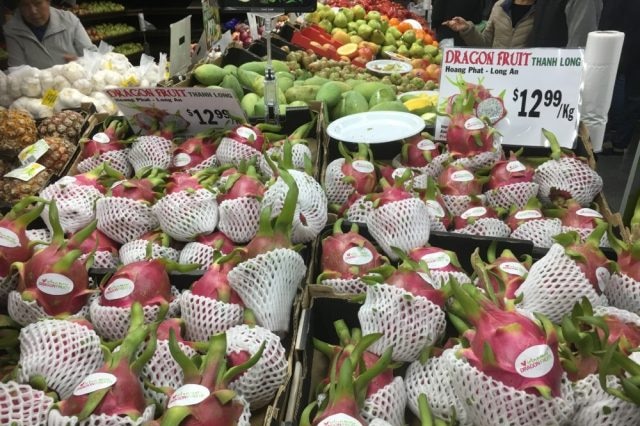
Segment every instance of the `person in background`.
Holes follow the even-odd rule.
[[[73,13],[51,7],[49,0],[18,0],[17,9],[10,21],[3,26],[9,59],[9,66],[29,65],[41,69],[47,68],[76,59],[83,54],[84,49],[95,48],[80,21]]]
[[[456,46],[465,46],[466,44],[460,35],[449,27],[441,23],[448,21],[454,17],[458,16],[475,23],[480,23],[483,19],[483,11],[486,0],[433,0],[432,5],[432,26],[436,33],[437,40],[440,41],[444,39],[453,38]]]
[[[637,23],[640,19],[640,0],[605,0],[600,22],[600,30],[615,30],[625,32],[625,37],[617,75],[603,148],[603,154],[623,155],[625,149],[633,147],[632,140],[640,118],[640,76],[637,72],[640,68],[640,27]],[[635,144],[639,143],[636,138]]]
[[[485,28],[481,33],[473,23],[458,16],[442,23],[454,31],[458,32],[468,46],[479,47],[506,48],[521,48],[527,46],[533,29],[536,0],[499,0],[493,7]]]
[[[598,29],[598,23],[603,6],[603,0],[537,0],[532,36],[530,44],[533,47],[556,47],[560,48],[567,47],[585,47],[588,33]]]

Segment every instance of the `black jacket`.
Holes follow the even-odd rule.
[[[626,85],[628,85],[628,92],[632,93],[636,96],[640,96],[640,76],[638,75],[640,67],[640,0],[604,0],[603,9],[600,20],[599,26],[601,30],[614,30],[626,33],[619,67],[619,71],[626,74]]]
[[[458,34],[447,27],[442,25],[443,22],[452,18],[458,16],[475,23],[480,23],[483,19],[483,14],[487,0],[433,0],[432,5],[432,26],[436,33],[438,40],[449,38],[454,38],[456,45],[466,45]]]
[[[562,48],[568,45],[568,31],[565,10],[568,0],[537,0],[536,5],[533,30],[530,43],[531,47],[558,47]]]

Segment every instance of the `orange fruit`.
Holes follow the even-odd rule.
[[[438,47],[439,45],[438,41],[437,40],[433,40],[433,42],[431,43],[433,46]]]
[[[412,25],[406,22],[402,22],[397,25],[398,30],[402,32],[403,33],[407,31],[412,29]]]
[[[397,26],[400,22],[400,20],[399,19],[394,17],[389,20],[389,25],[392,26]]]
[[[425,32],[423,29],[418,29],[416,30],[415,31],[417,40],[418,39],[423,39],[426,33]]]
[[[434,41],[432,36],[430,34],[426,33],[425,33],[423,37],[423,41],[425,45],[429,45],[430,44]]]

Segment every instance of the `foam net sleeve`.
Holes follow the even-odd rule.
[[[192,242],[185,245],[183,249],[180,251],[179,260],[179,264],[188,264],[195,263],[201,265],[201,269],[207,269],[214,261],[215,253],[220,252],[211,247],[197,242]]]
[[[362,417],[370,423],[377,418],[385,421],[393,426],[404,426],[406,423],[404,417],[407,400],[407,395],[402,377],[395,377],[391,383],[385,386],[377,392],[366,399],[361,412]]]
[[[169,140],[165,138],[157,136],[141,136],[132,145],[128,154],[128,159],[136,173],[144,168],[151,167],[165,169],[170,167],[172,160],[173,143]]]
[[[173,238],[179,241],[191,241],[199,235],[209,234],[214,231],[218,222],[218,205],[214,194],[205,189],[200,189],[193,192],[187,191],[181,191],[167,195],[162,198],[154,205],[152,209],[158,219],[161,229]]]
[[[320,184],[311,176],[303,172],[295,170],[289,170],[289,172],[297,184],[299,193],[293,220],[292,241],[294,244],[310,242],[315,239],[325,226],[327,221],[327,198]],[[285,182],[279,177],[275,183],[268,188],[264,195],[262,202],[262,209],[270,205],[272,209],[272,217],[278,216],[283,207],[285,198],[289,190]]]
[[[468,225],[463,228],[452,231],[454,233],[473,235],[490,237],[505,238],[510,235],[510,229],[504,222],[499,219],[493,218],[480,218],[473,223]]]
[[[292,145],[292,161],[294,169],[300,170],[304,170],[305,166],[305,156],[313,160],[313,156],[308,146],[302,143]],[[283,150],[281,146],[275,146],[267,149],[266,154],[272,159],[274,155],[281,159]],[[266,176],[271,177],[273,172],[267,162],[263,160],[259,165],[261,173]]]
[[[480,169],[490,169],[503,157],[503,151],[501,145],[497,140],[494,140],[493,149],[470,157],[463,157],[456,159],[451,163],[454,165],[460,165],[475,172]]]
[[[230,384],[230,388],[242,395],[250,405],[253,411],[265,406],[271,402],[280,386],[286,381],[288,370],[288,364],[285,350],[278,336],[264,328],[257,326],[238,325],[226,331],[227,339],[227,355],[234,352],[247,351],[252,357],[258,350],[264,341],[265,348],[258,362]]]
[[[183,385],[184,375],[182,369],[172,356],[170,352],[168,340],[158,340],[155,352],[151,358],[144,366],[141,372],[141,379],[161,388],[166,387],[172,389],[177,389]],[[144,397],[152,399],[164,406],[168,398],[165,394],[156,392],[148,388],[143,381]],[[190,358],[196,355],[196,351],[181,342],[177,342],[183,352]]]
[[[335,292],[339,293],[348,294],[362,294],[366,292],[367,284],[363,282],[360,278],[344,279],[338,278],[336,279],[327,279],[321,281],[321,285],[325,285],[333,288]]]
[[[604,292],[610,303],[614,306],[640,315],[640,282],[634,280],[634,279],[623,273],[613,273]]]
[[[388,347],[393,346],[393,361],[411,362],[416,360],[424,348],[435,343],[445,331],[446,322],[443,310],[424,297],[414,297],[409,293],[399,288],[384,284],[368,286],[365,302],[358,311],[358,316],[361,326],[363,335],[381,332],[384,336],[374,343],[369,350],[380,356]]]
[[[44,377],[49,388],[55,390],[62,400],[72,395],[74,389],[86,376],[95,371],[103,364],[104,360],[99,336],[93,331],[82,325],[64,320],[47,320],[30,324],[21,330],[19,338],[20,342],[19,381],[27,384],[30,378],[39,375]]]
[[[527,240],[533,242],[534,246],[544,248],[550,248],[555,242],[554,237],[562,232],[562,224],[560,219],[554,218],[547,218],[545,219],[538,219],[524,222],[513,231],[510,236],[512,238]]]
[[[565,191],[569,193],[579,203],[584,207],[588,207],[598,193],[602,191],[603,183],[602,178],[586,164],[581,161],[574,158],[564,157],[558,160],[551,160],[544,163],[537,168],[533,180],[539,184],[539,198],[547,205],[551,204],[550,194],[553,189]]]
[[[187,172],[193,174],[206,169],[208,168],[220,166],[216,155],[214,154],[196,165],[188,169]]]
[[[411,169],[420,173],[426,175],[437,178],[444,168],[444,164],[449,158],[449,153],[443,153],[432,159],[432,161],[424,166],[420,167],[411,167]],[[396,168],[405,167],[409,167],[401,163],[401,157],[399,153],[392,161],[392,166]]]
[[[640,407],[633,403],[621,399],[611,395],[603,390],[600,385],[598,375],[592,374],[579,381],[574,383],[574,391],[576,403],[576,411],[572,418],[572,425],[579,426],[592,424],[602,426],[610,426],[635,425],[640,424]],[[620,390],[622,389],[619,378],[613,376],[607,376],[607,386],[613,388]]]
[[[185,322],[187,339],[194,341],[207,341],[214,335],[225,331],[234,326],[241,324],[243,321],[244,308],[240,305],[222,302],[202,296],[192,294],[190,290],[185,290],[180,298],[181,316]]]
[[[420,361],[416,361],[410,364],[405,375],[405,383],[408,400],[408,406],[415,416],[419,417],[418,397],[422,394],[426,395],[430,406],[434,414],[442,419],[449,420],[454,412],[457,420],[463,425],[472,425],[466,417],[466,412],[462,404],[452,386],[450,374],[447,361],[442,355],[438,357],[430,357],[424,365]],[[452,351],[452,349],[448,349],[444,352]]]
[[[120,261],[119,256],[112,253],[108,251],[98,251],[94,253],[94,257],[93,268],[111,268],[116,269]],[[80,256],[80,260],[84,262],[88,255],[87,254]]]
[[[259,151],[248,145],[240,143],[228,137],[223,137],[216,151],[216,157],[221,165],[231,165],[238,166],[243,160],[247,161],[253,158],[257,158],[262,157],[262,153]]]
[[[26,326],[30,324],[46,318],[51,318],[37,302],[38,301],[23,301],[21,295],[18,291],[10,291],[8,299],[8,312],[11,318],[22,326]],[[79,318],[88,319],[89,315],[89,302],[77,312],[72,314],[67,318]]]
[[[130,178],[133,174],[133,168],[129,160],[129,149],[122,149],[124,150],[110,151],[102,154],[95,158],[91,157],[81,161],[77,166],[79,173],[85,173],[104,163],[108,163],[111,167],[125,176],[125,178]]]
[[[149,241],[145,240],[133,240],[122,245],[119,251],[119,257],[123,265],[125,265],[147,259],[147,253],[146,253]],[[174,261],[178,261],[179,255],[179,251],[171,247],[165,247],[156,243],[151,243],[152,250],[151,255],[151,259],[165,258]]]
[[[90,305],[90,316],[97,333],[103,338],[107,340],[118,340],[125,337],[129,328],[130,320],[131,308],[104,306],[100,305],[100,298],[95,298]],[[174,298],[170,303],[169,311],[166,318],[177,317],[180,311],[180,294],[176,288],[172,287],[172,293]],[[158,305],[143,306],[144,317],[146,324],[156,321],[160,308]]]
[[[637,314],[624,309],[617,308],[612,306],[596,306],[593,311],[595,316],[612,316],[616,318],[625,323],[632,324],[640,328],[640,316]]]
[[[373,201],[368,201],[364,195],[355,201],[346,211],[346,218],[351,222],[366,224],[367,218],[371,213],[374,209],[373,205]]]
[[[64,416],[57,410],[52,410],[49,415],[47,423],[47,426],[140,426],[149,421],[154,420],[155,409],[155,405],[148,405],[138,419],[134,420],[128,417],[112,416],[103,414],[101,415],[91,415],[86,419],[80,422],[77,417],[73,416],[70,417]]]
[[[453,216],[459,216],[467,210],[469,206],[472,201],[471,197],[464,195],[449,195],[443,194],[442,198],[447,209]],[[484,195],[478,198],[484,199]]]
[[[55,183],[43,189],[40,193],[40,197],[49,201],[55,200],[59,213],[60,224],[65,233],[74,233],[88,225],[95,217],[95,202],[104,196],[94,187],[77,185],[73,184],[65,185]],[[51,230],[51,225],[49,222],[49,209],[46,204],[41,216],[47,227]]]
[[[516,292],[516,296],[523,295],[523,299],[519,307],[526,311],[542,313],[555,323],[559,323],[564,315],[570,312],[575,303],[580,302],[583,297],[587,297],[594,307],[607,304],[606,297],[597,293],[584,274],[572,259],[565,255],[563,246],[555,243],[543,258],[533,264],[524,282]]]
[[[376,209],[367,217],[367,225],[371,234],[379,245],[391,259],[397,260],[397,255],[393,252],[392,247],[396,247],[406,252],[414,248],[423,246],[428,242],[430,231],[430,224],[428,208],[422,201],[416,198],[411,198],[387,204]]]
[[[158,220],[152,210],[147,204],[137,201],[121,197],[106,197],[99,200],[96,205],[97,228],[109,237],[122,244],[137,239],[146,233],[158,227]]]
[[[508,185],[485,192],[485,195],[488,205],[494,208],[498,208],[509,209],[515,205],[519,208],[523,208],[529,199],[537,195],[539,190],[539,184],[532,182],[523,182]]]
[[[29,241],[38,241],[43,242],[47,244],[51,242],[51,232],[46,228],[39,228],[37,229],[30,229],[26,230],[26,235]],[[35,247],[34,250],[38,250]]]
[[[28,385],[18,383],[14,381],[10,381],[5,383],[0,382],[0,424],[5,425],[45,425],[47,421],[48,413],[55,401],[43,392],[32,388]]]
[[[343,157],[338,159],[334,160],[326,167],[324,182],[323,186],[326,192],[327,199],[329,204],[344,205],[350,195],[354,190],[353,186],[343,181],[345,176],[342,171],[342,167],[345,161]]]
[[[575,402],[571,384],[565,377],[562,382],[561,396],[548,399],[509,387],[485,374],[469,364],[466,360],[457,358],[454,351],[443,354],[448,365],[453,388],[465,408],[468,419],[473,419],[473,424],[477,426],[511,425],[534,426],[566,425],[574,412]]]
[[[0,279],[0,308],[4,310],[7,306],[8,298],[9,293],[15,289],[17,285],[18,281],[18,274],[14,273],[8,277],[4,277]]]
[[[230,238],[234,243],[245,243],[250,241],[255,235],[259,227],[259,218],[261,210],[261,202],[253,197],[241,197],[235,199],[222,201],[219,205],[219,214],[218,229]]]
[[[306,275],[306,267],[303,259],[298,253],[291,249],[279,248],[257,256],[241,263],[232,269],[228,275],[229,284],[240,296],[246,306],[253,311],[260,325],[274,332],[287,332],[290,325],[290,315],[294,298],[299,285]]]

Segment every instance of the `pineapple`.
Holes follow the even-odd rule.
[[[14,163],[15,162],[8,161],[10,160],[4,158],[0,158],[0,177],[4,176],[4,175],[19,166]]]
[[[64,138],[76,144],[81,134],[81,130],[85,120],[82,114],[71,110],[64,110],[42,120],[38,126],[38,132],[41,138],[47,137],[48,136]]]
[[[16,154],[29,145],[33,144],[37,139],[37,135],[35,122],[28,112],[21,110],[7,110],[0,112],[0,150],[8,151]]]
[[[43,138],[49,147],[49,150],[41,157],[36,161],[40,164],[46,167],[55,173],[59,173],[69,161],[77,148],[77,147],[67,140],[60,137],[45,137]]]
[[[26,182],[16,178],[0,177],[0,201],[2,201],[13,204],[28,196],[36,194],[47,185],[52,175],[51,171],[47,169],[44,169],[29,181]]]

